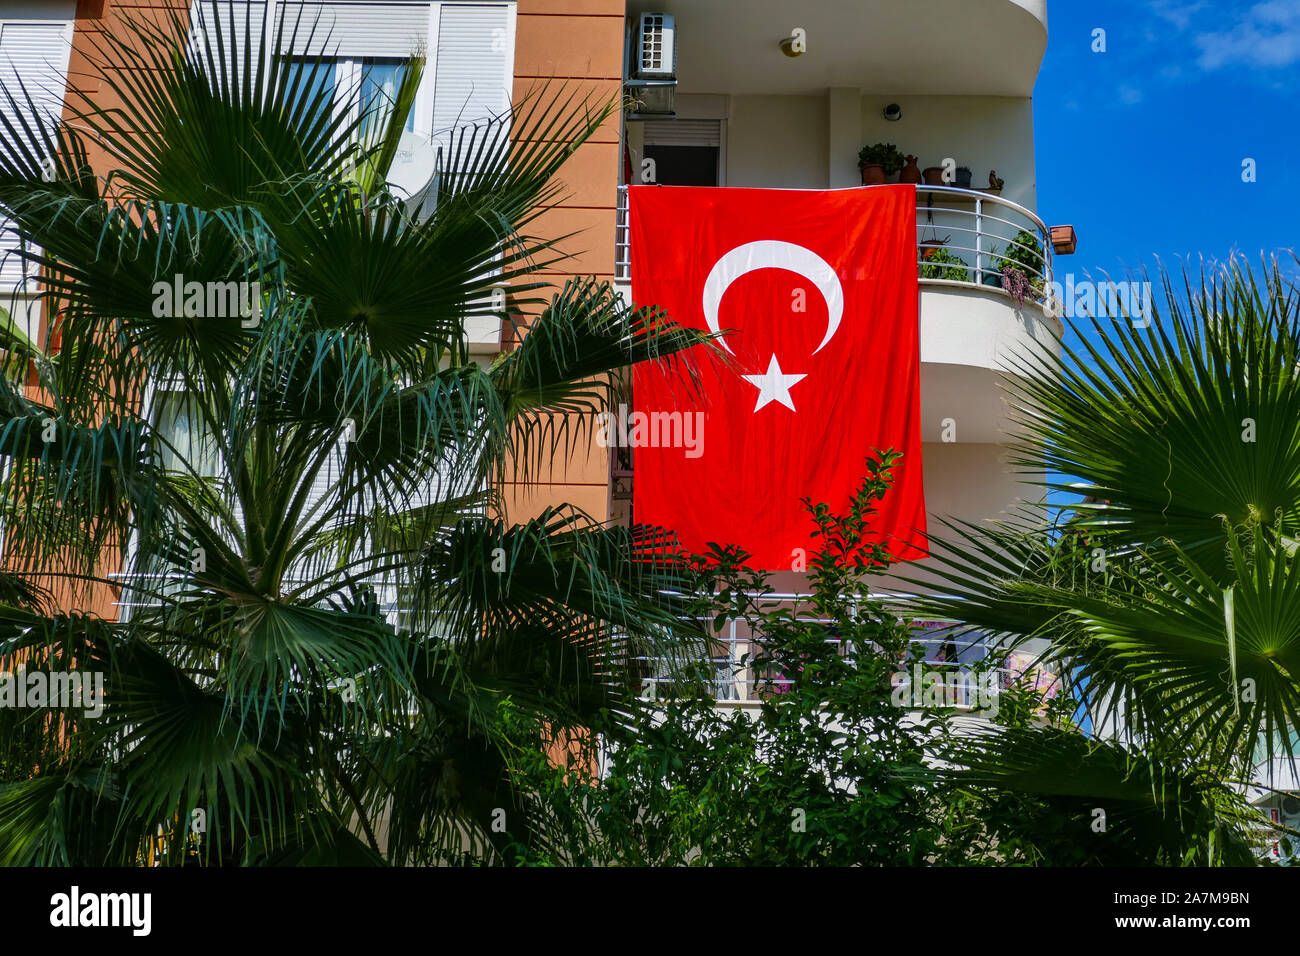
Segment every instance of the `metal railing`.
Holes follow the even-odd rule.
[[[184,583],[193,580],[193,575],[177,572],[165,572],[148,575],[126,572],[114,572],[107,575],[109,579],[117,582],[121,590],[120,597],[110,603],[118,609],[121,620],[126,621],[139,608],[160,608],[163,603],[160,599],[149,594],[140,593],[140,587],[166,594],[173,589],[177,592],[182,591]],[[397,585],[387,582],[373,582],[377,608],[387,622],[400,630],[405,623],[403,602]],[[288,577],[282,583],[286,588],[309,583],[306,579]]]
[[[954,620],[913,621],[912,643],[922,649],[921,655],[898,661],[898,673],[910,681],[918,664],[927,675],[951,671],[951,678],[943,677],[935,688],[959,710],[977,710],[984,702],[978,700],[970,675],[992,675],[992,688],[999,692],[1030,680],[1042,691],[1060,684],[1055,674],[1036,666],[1034,654],[1009,652],[1004,644],[979,638],[959,637],[947,630]],[[721,632],[708,639],[714,701],[723,706],[756,705],[763,700],[789,691],[793,678],[753,663],[763,644],[762,633],[740,618],[727,619]],[[698,659],[640,656],[641,694],[646,700],[668,695],[663,690],[682,680],[683,664],[698,663]],[[395,585],[382,585],[377,589],[378,611],[399,631],[403,629],[403,603]],[[119,573],[109,576],[123,583],[122,598],[113,602],[126,620],[135,609],[160,606],[157,600],[129,594],[131,575]],[[787,610],[797,614],[800,605],[809,603],[809,596],[790,593],[770,593],[754,603],[761,611]],[[833,620],[812,614],[798,614],[801,623],[827,625],[826,643],[839,646],[841,654],[852,664],[853,644],[833,634]],[[156,576],[164,581],[184,581],[189,575],[172,572]],[[879,598],[888,603],[898,598]]]
[[[986,192],[952,187],[917,186],[917,229],[919,278],[922,282],[945,281],[1003,289],[1003,267],[1011,265],[1021,270],[1032,285],[1040,290],[1038,300],[1052,279],[1052,249],[1049,229],[1033,212],[1018,204]]]
[[[949,282],[1003,290],[1002,268],[1010,262],[1024,272],[1031,284],[1044,291],[1052,278],[1052,249],[1049,229],[1033,212],[1016,203],[981,190],[920,185],[917,189],[918,266],[921,282]],[[615,275],[621,281],[629,280],[631,243],[626,186],[620,186],[618,196],[615,241],[616,256]],[[1037,248],[1027,242],[1031,237]]]
[[[1055,682],[1055,676],[1032,665],[1034,654],[1010,654],[1003,644],[979,638],[956,636],[945,629],[955,621],[913,621],[913,643],[921,646],[923,654],[899,662],[899,671],[910,678],[912,666],[921,665],[928,673],[951,671],[952,679],[942,678],[939,688],[956,700],[958,709],[975,709],[977,701],[964,699],[972,689],[969,673],[992,674],[993,685],[999,692],[1032,677],[1040,688]],[[756,704],[768,697],[786,692],[794,680],[780,673],[763,673],[752,663],[762,644],[762,636],[743,619],[727,619],[722,630],[709,640],[710,659],[714,669],[713,694],[719,704],[737,706]],[[644,698],[653,699],[664,695],[667,688],[680,680],[681,667],[686,661],[645,655],[639,658],[644,674],[641,690]],[[809,602],[808,596],[789,593],[766,594],[760,605],[764,610],[786,609],[797,613],[800,605]],[[853,647],[831,632],[832,621],[813,614],[799,614],[801,622],[826,624],[828,628],[826,643],[840,646],[843,655],[852,660]]]

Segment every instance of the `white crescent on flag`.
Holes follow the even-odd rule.
[[[715,334],[719,334],[719,307],[727,289],[743,275],[765,268],[778,268],[802,275],[815,285],[825,299],[828,309],[828,327],[824,338],[813,354],[817,354],[832,340],[840,325],[844,309],[844,298],[842,286],[832,267],[821,257],[804,247],[792,243],[773,240],[761,240],[735,247],[717,260],[705,283],[703,293],[703,309],[708,329]],[[724,339],[718,339],[725,350],[732,352]]]

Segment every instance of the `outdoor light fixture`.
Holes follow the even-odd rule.
[[[900,120],[902,115],[901,107],[896,103],[891,103],[886,106],[883,111],[884,118],[888,121],[895,122]]]

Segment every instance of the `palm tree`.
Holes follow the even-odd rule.
[[[1081,827],[1099,800],[1179,822],[1182,840],[1167,844],[1160,860],[1238,861],[1260,819],[1243,806],[1245,783],[1270,784],[1268,769],[1295,759],[1300,725],[1300,559],[1295,545],[1300,522],[1300,291],[1277,260],[1266,261],[1258,274],[1238,261],[1161,282],[1167,307],[1149,323],[1099,316],[1075,329],[1079,345],[1025,356],[1008,394],[1026,435],[1017,447],[1019,465],[1048,471],[1047,490],[1072,499],[1053,516],[1027,512],[993,529],[954,522],[934,553],[947,596],[920,599],[917,607],[1020,642],[1032,637],[1051,639],[1046,657],[1062,675],[1098,738],[1088,746],[1042,729],[980,741],[963,756],[973,778],[1029,792],[1070,796]],[[1203,812],[1180,815],[1177,807],[1190,801]]]
[[[651,531],[608,527],[566,505],[512,525],[493,489],[505,473],[527,482],[545,460],[572,451],[633,362],[677,359],[706,338],[618,300],[608,285],[579,279],[550,294],[534,274],[563,254],[527,230],[557,193],[556,171],[612,112],[565,90],[530,96],[507,116],[456,131],[442,178],[420,212],[385,184],[424,64],[411,58],[391,102],[359,104],[352,120],[314,100],[319,65],[242,56],[259,24],[223,10],[232,30],[190,33],[174,13],[132,23],[126,39],[100,38],[94,66],[116,107],[73,102],[74,121],[0,129],[0,205],[28,242],[22,255],[40,270],[52,332],[39,344],[4,336],[11,373],[0,386],[0,474],[8,563],[0,593],[0,653],[7,664],[105,674],[103,715],[67,706],[53,713],[0,710],[0,738],[29,747],[0,764],[0,862],[58,864],[438,861],[492,858],[493,817],[516,806],[495,714],[506,698],[560,733],[625,706],[638,658],[653,643],[693,637],[678,621],[681,575]],[[466,322],[487,314],[529,323],[513,347],[485,369],[467,354]],[[54,595],[112,585],[129,611],[119,621],[57,609]],[[282,24],[277,49],[328,49],[315,24]],[[240,311],[216,315],[190,288],[243,293]],[[86,151],[92,141],[108,155],[109,175],[96,177]],[[26,89],[4,94],[30,108]]]

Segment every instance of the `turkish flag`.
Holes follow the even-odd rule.
[[[907,185],[826,191],[634,186],[629,188],[633,299],[638,306],[655,306],[686,327],[727,332],[721,344],[734,358],[731,369],[696,349],[702,380],[694,387],[678,365],[643,362],[634,369],[634,411],[623,438],[634,447],[634,520],[675,530],[683,547],[702,552],[710,542],[738,544],[753,554],[752,567],[788,571],[819,547],[803,496],[843,512],[865,473],[864,460],[875,448],[903,453],[871,530],[901,561],[923,557],[926,524],[921,453],[915,188]]]

